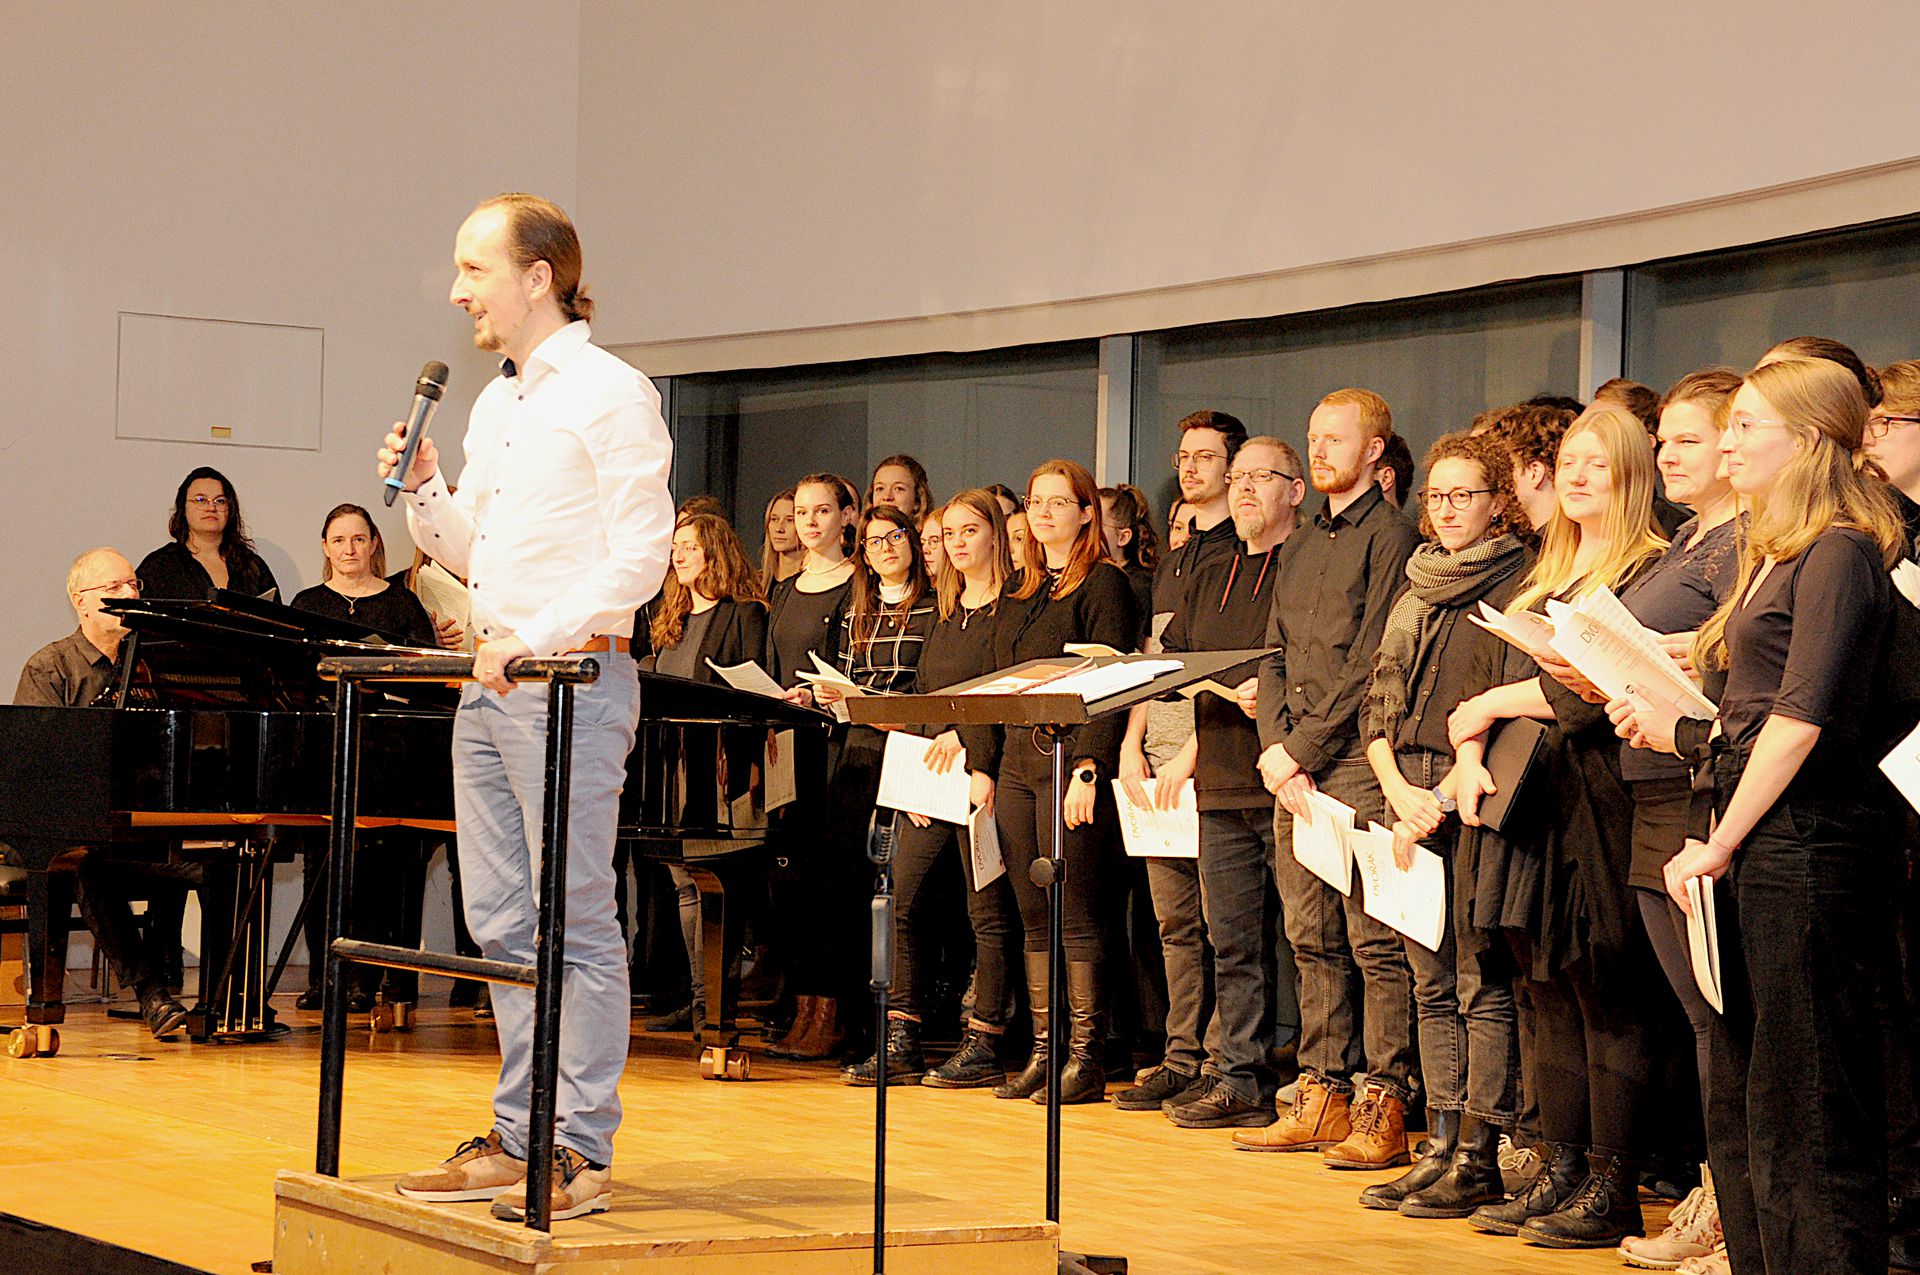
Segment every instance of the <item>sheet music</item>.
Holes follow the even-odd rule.
[[[1895,566],[1890,574],[1895,587],[1904,598],[1915,606],[1920,608],[1920,566],[1911,560],[1904,560]]]
[[[463,633],[462,643],[457,649],[471,651],[475,645],[471,620],[471,598],[467,585],[436,562],[428,559],[414,575],[414,590],[424,608],[433,616],[443,620],[451,619],[460,625]]]
[[[1909,803],[1920,809],[1920,727],[1916,727],[1879,762],[1879,769]]]
[[[1364,912],[1432,951],[1438,952],[1445,936],[1447,908],[1445,867],[1440,857],[1416,843],[1411,866],[1403,872],[1394,860],[1392,831],[1370,821],[1368,829],[1350,834],[1354,860],[1360,873],[1364,894]]]
[[[1526,611],[1509,615],[1480,602],[1477,613],[1468,613],[1469,620],[1506,641],[1530,656],[1549,649],[1554,635],[1553,625],[1538,615]]]
[[[1686,879],[1684,887],[1693,911],[1687,926],[1691,964],[1696,982],[1703,996],[1715,1011],[1724,1013],[1724,1004],[1714,891],[1710,880],[1700,877]]]
[[[964,749],[955,764],[943,774],[934,772],[924,758],[933,740],[904,731],[888,731],[886,735],[877,805],[957,824],[968,824],[971,776],[966,768]]]
[[[1165,810],[1137,805],[1118,779],[1111,782],[1119,813],[1125,850],[1128,855],[1138,857],[1197,858],[1199,829],[1194,783],[1190,779],[1181,785],[1174,808]]]
[[[995,818],[981,808],[975,808],[966,820],[971,872],[972,887],[977,893],[1006,873]]]
[[[1069,662],[1042,664],[1023,672],[1008,673],[960,693],[968,695],[995,695],[1033,693],[1069,675],[1092,667],[1091,660],[1079,658]]]
[[[736,689],[762,694],[775,698],[784,698],[785,692],[756,661],[749,660],[734,666],[720,666],[710,658],[705,662],[725,682]]]
[[[1354,853],[1348,838],[1353,831],[1356,813],[1352,807],[1317,790],[1307,793],[1309,817],[1295,816],[1292,821],[1292,852],[1297,862],[1344,895],[1350,895]]]
[[[1077,693],[1088,703],[1143,685],[1166,673],[1177,671],[1184,666],[1179,660],[1143,660],[1126,663],[1115,663],[1088,668],[1057,679],[1045,685],[1048,693]]]
[[[1065,643],[1063,647],[1063,653],[1085,658],[1119,657],[1126,653],[1101,643]]]
[[[789,729],[772,733],[766,748],[763,769],[765,788],[766,810],[770,812],[797,801],[797,786],[794,761],[795,755],[795,732]]]
[[[1605,585],[1597,587],[1566,611],[1557,625],[1550,647],[1610,698],[1627,699],[1638,705],[1667,708],[1694,719],[1711,720],[1719,712],[1659,644],[1657,635],[1641,625]]]

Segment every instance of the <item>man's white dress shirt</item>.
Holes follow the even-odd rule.
[[[672,447],[655,386],[636,369],[589,342],[589,326],[577,320],[546,338],[519,369],[507,363],[474,403],[464,444],[466,463],[456,491],[450,491],[442,469],[408,497],[408,527],[425,553],[468,580],[477,642],[518,635],[538,657],[574,649],[595,635],[631,636],[635,610],[657,594],[668,565],[675,510],[668,484]]]

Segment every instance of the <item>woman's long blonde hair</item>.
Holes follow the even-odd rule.
[[[1726,623],[1763,563],[1793,561],[1826,532],[1838,526],[1859,530],[1875,541],[1889,570],[1901,559],[1905,545],[1904,527],[1883,475],[1862,449],[1869,408],[1859,380],[1845,366],[1823,359],[1790,359],[1756,368],[1745,379],[1795,439],[1795,450],[1766,492],[1750,497],[1750,515],[1742,542],[1738,578],[1726,601],[1700,631],[1693,650],[1697,667],[1727,667]]]
[[[999,595],[1016,574],[1007,533],[1006,517],[995,494],[986,488],[975,488],[960,492],[942,508],[942,513],[962,507],[987,523],[994,542],[991,577],[994,599],[989,605],[997,609]],[[944,555],[936,582],[939,618],[949,619],[959,607],[966,582],[961,572]]]
[[[1580,595],[1602,584],[1616,592],[1648,557],[1664,549],[1667,542],[1653,529],[1652,510],[1656,485],[1653,452],[1641,421],[1622,408],[1592,408],[1568,427],[1560,448],[1584,432],[1596,435],[1607,458],[1612,487],[1602,526],[1609,547],[1606,557],[1578,576],[1574,566],[1581,544],[1581,529],[1556,505],[1543,530],[1539,558],[1508,610],[1514,613],[1528,610],[1549,596]]]

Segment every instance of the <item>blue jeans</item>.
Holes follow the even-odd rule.
[[[576,690],[568,835],[565,959],[560,1035],[556,1141],[597,1164],[609,1164],[621,1112],[617,1089],[627,1055],[630,1011],[627,954],[615,911],[612,860],[620,796],[639,718],[639,691],[632,658],[624,653],[600,654],[601,678]],[[471,683],[463,691],[454,731],[455,804],[465,913],[471,933],[488,959],[528,963],[535,961],[540,847],[545,789],[547,690],[542,684],[524,685],[504,697]],[[526,1155],[533,1043],[533,990],[496,984],[491,992],[502,1062],[494,1100],[495,1125],[511,1155]]]
[[[1208,1060],[1203,1070],[1227,1083],[1248,1102],[1264,1099],[1277,1085],[1269,1060],[1273,1047],[1297,1039],[1301,1019],[1293,952],[1280,926],[1272,871],[1273,821],[1269,808],[1201,811],[1198,867],[1208,933],[1214,956],[1216,1011],[1207,1042]]]

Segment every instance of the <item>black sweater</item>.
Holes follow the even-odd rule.
[[[1044,584],[1028,599],[1003,598],[994,625],[994,668],[1005,668],[1036,658],[1060,656],[1066,643],[1099,643],[1125,652],[1133,649],[1138,630],[1133,591],[1121,569],[1105,561],[1097,563],[1078,587],[1068,596],[1056,599]],[[1102,768],[1102,780],[1113,777],[1126,724],[1125,714],[1109,712],[1066,733],[1066,755],[1069,763],[1091,758]],[[1040,779],[1051,770],[1047,756],[1026,743],[1026,731],[1017,730],[1003,740],[1002,766],[1031,779]]]
[[[1215,557],[1191,575],[1185,600],[1163,634],[1162,647],[1169,653],[1260,648],[1265,638],[1276,576],[1275,563],[1281,548],[1258,554],[1239,552]],[[1193,698],[1198,743],[1194,776],[1197,807],[1202,810],[1270,809],[1274,800],[1264,787],[1256,765],[1261,748],[1257,723],[1246,716],[1236,704],[1208,691]],[[1222,684],[1235,685],[1256,673],[1256,663],[1215,676]]]
[[[211,577],[183,544],[171,541],[149,554],[138,566],[142,595],[147,598],[205,600],[215,587]],[[237,546],[227,558],[228,590],[260,598],[271,590],[279,601],[277,581],[265,562],[250,549]]]
[[[984,675],[995,669],[993,642],[996,612],[990,606],[969,614],[964,607],[956,606],[953,616],[935,622],[924,643],[917,672],[916,693],[928,693]],[[957,726],[948,727],[928,726],[923,731],[935,737],[947,729],[955,730],[966,749],[968,770],[994,775],[998,765],[1000,749],[999,735],[991,726]]]

